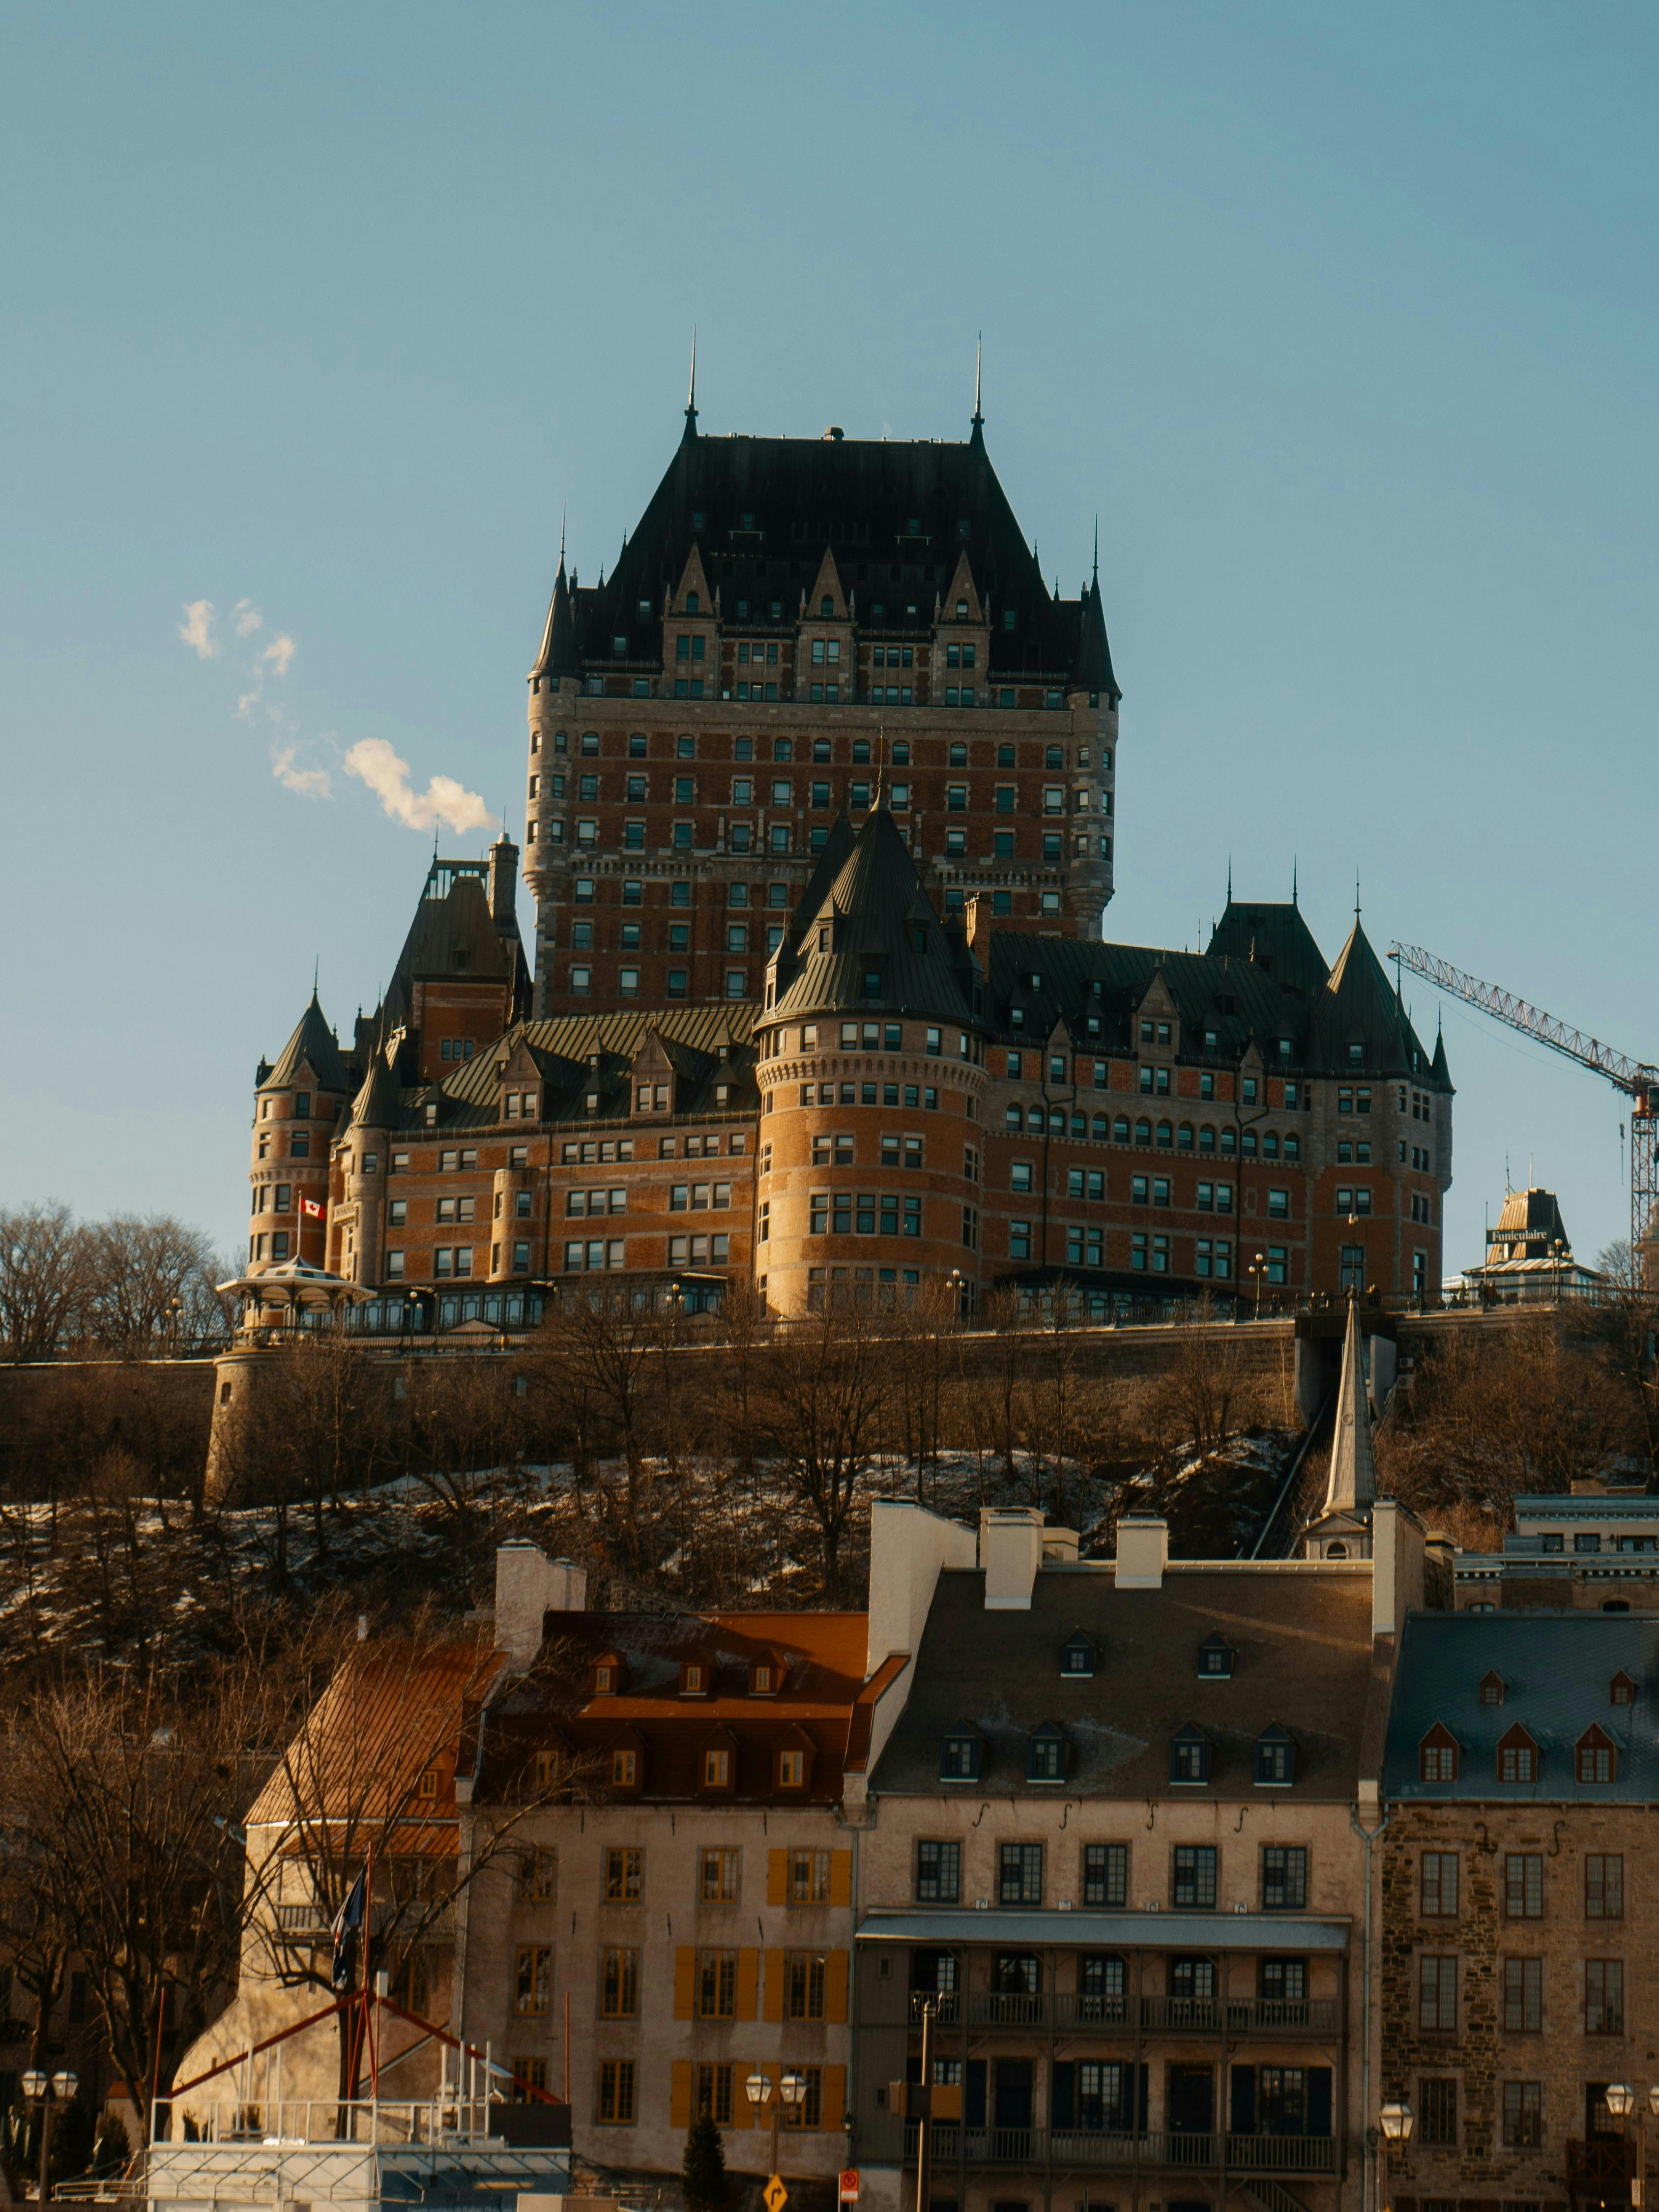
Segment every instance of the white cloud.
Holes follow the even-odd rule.
[[[287,633],[282,633],[271,641],[259,654],[261,666],[269,666],[277,677],[286,677],[296,650],[295,641]]]
[[[380,798],[386,814],[413,830],[430,830],[441,823],[458,832],[492,826],[495,818],[481,797],[468,792],[451,776],[434,775],[424,793],[417,793],[410,787],[409,764],[382,738],[365,738],[353,744],[343,756],[345,772],[362,781]]]
[[[237,637],[247,637],[263,628],[263,617],[247,599],[237,600],[231,613]]]
[[[270,757],[273,775],[288,790],[305,798],[326,799],[332,796],[331,779],[327,770],[320,769],[299,769],[295,766],[296,747],[292,744],[283,746],[273,746]]]
[[[216,612],[213,603],[206,598],[185,605],[185,621],[179,627],[178,636],[204,660],[216,657],[221,648],[211,630]]]

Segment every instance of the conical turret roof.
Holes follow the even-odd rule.
[[[371,1056],[368,1077],[352,1105],[352,1126],[369,1129],[390,1131],[399,1126],[402,1111],[401,1092],[384,1050],[378,1041]]]
[[[1361,1360],[1357,1300],[1351,1296],[1345,1337],[1325,1512],[1364,1512],[1375,1504],[1376,1491],[1369,1405]]]
[[[539,654],[531,673],[532,677],[552,679],[577,675],[580,667],[570,588],[567,577],[562,546]]]
[[[337,1043],[321,1009],[314,987],[308,1006],[276,1064],[260,1088],[289,1088],[297,1080],[303,1067],[307,1066],[320,1087],[342,1092],[349,1087],[349,1077]]]
[[[1083,597],[1080,616],[1079,649],[1073,680],[1076,689],[1108,695],[1115,702],[1121,696],[1115,679],[1097,573]]]
[[[866,819],[830,886],[799,935],[799,968],[773,1011],[779,1016],[845,1012],[926,1014],[968,1024],[977,1021],[975,973],[964,951],[954,948],[938,919],[891,813],[879,803]]]

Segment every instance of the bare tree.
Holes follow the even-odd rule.
[[[203,1348],[228,1340],[225,1304],[215,1285],[225,1269],[204,1234],[167,1214],[141,1218],[120,1213],[88,1228],[87,1334],[101,1346],[132,1357]]]
[[[849,1517],[860,1486],[880,1443],[886,1398],[885,1344],[866,1314],[849,1306],[826,1305],[823,1311],[805,1317],[773,1340],[764,1354],[765,1433],[769,1451],[815,1522],[823,1560],[823,1600],[832,1606],[841,1596],[842,1553]]]
[[[0,1212],[0,1333],[9,1358],[15,1361],[46,1359],[60,1351],[76,1334],[88,1286],[88,1243],[66,1206],[52,1201]]]

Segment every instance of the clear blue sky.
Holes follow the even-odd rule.
[[[1221,906],[1230,854],[1241,894],[1284,896],[1297,858],[1304,908],[1331,956],[1350,923],[1356,867],[1374,941],[1418,940],[1639,1054],[1659,1056],[1651,924],[1655,767],[1659,15],[1632,4],[856,6],[11,4],[0,26],[0,726],[7,830],[0,1198],[181,1212],[233,1248],[243,1232],[252,1069],[298,1018],[319,956],[325,1008],[343,1029],[389,972],[421,883],[430,833],[393,819],[344,757],[366,739],[514,814],[523,793],[524,697],[567,501],[573,556],[589,574],[614,557],[677,438],[694,320],[704,431],[965,435],[976,331],[984,330],[988,441],[1018,515],[1069,592],[1086,572],[1094,517],[1123,705],[1115,936],[1190,946]],[[1468,1013],[1447,1016],[1458,1133],[1447,1261],[1472,1261],[1509,1168],[1555,1185],[1582,1253],[1624,1230],[1617,1093]],[[204,659],[179,633],[199,600],[217,610]],[[1410,994],[1431,1037],[1433,994]]]

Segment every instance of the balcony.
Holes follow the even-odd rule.
[[[933,2156],[936,2165],[1124,2168],[1204,2169],[1250,2173],[1331,2175],[1337,2172],[1335,2142],[1332,2137],[1200,2133],[1161,2130],[1140,2132],[1044,2128],[964,2127],[943,2122],[935,2125]],[[905,2162],[915,2163],[919,2130],[914,2123],[906,2127]]]
[[[926,2003],[933,2002],[937,2024],[947,2027],[1066,2033],[1101,2030],[1125,2033],[1142,2033],[1283,2039],[1304,2037],[1329,2038],[1340,2032],[1340,2008],[1336,1999],[1197,1999],[1072,1992],[1036,1994],[980,1992],[910,1992],[910,2022],[919,2026]]]

